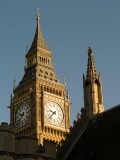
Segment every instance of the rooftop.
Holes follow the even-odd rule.
[[[77,142],[74,148],[71,152],[67,159],[68,160],[109,160],[120,160],[120,104],[100,114],[93,119],[90,120],[87,129]]]

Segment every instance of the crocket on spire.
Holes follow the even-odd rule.
[[[89,46],[88,53],[88,58],[87,71],[86,78],[91,81],[95,79],[97,75],[95,66],[94,61],[92,50]]]

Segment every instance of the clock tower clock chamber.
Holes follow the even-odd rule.
[[[24,70],[24,74],[22,79],[17,86],[13,89],[13,96],[11,99],[11,125],[13,125],[15,129],[15,133],[17,137],[24,136],[28,136],[33,137],[38,139],[38,144],[43,145],[44,141],[49,141],[58,144],[65,138],[65,134],[69,132],[70,126],[70,102],[66,90],[66,85],[60,82],[56,75],[54,71],[54,67],[52,61],[52,52],[48,47],[44,39],[41,31],[40,22],[40,15],[37,11],[36,18],[37,24],[35,34],[31,45],[25,57],[26,61],[26,65]]]

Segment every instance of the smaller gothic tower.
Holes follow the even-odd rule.
[[[93,52],[92,54],[92,50],[89,46],[88,53],[88,58],[87,71],[86,78],[83,74],[83,82],[84,98],[84,109],[86,110],[87,114],[88,117],[91,118],[95,115],[99,113],[104,111],[103,101],[102,86],[101,78],[100,74],[97,75],[94,63]]]

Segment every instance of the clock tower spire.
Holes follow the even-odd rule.
[[[40,26],[40,16],[39,9],[38,7],[36,14],[36,20],[37,22],[36,29],[33,41],[27,55],[28,57],[30,53],[31,54],[35,51],[37,51],[41,48],[45,50],[49,50],[45,41],[42,34]]]
[[[51,142],[58,144],[61,140],[65,138],[65,133],[69,132],[70,124],[70,105],[68,97],[66,92],[66,88],[65,84],[61,83],[57,77],[55,73],[54,68],[52,62],[52,53],[47,46],[42,34],[40,26],[40,16],[39,9],[37,9],[36,18],[37,22],[36,29],[32,44],[27,53],[25,59],[26,59],[25,72],[22,79],[16,88],[14,89],[14,93],[11,105],[11,124],[14,126],[16,135],[18,137],[23,136],[27,136],[36,137],[38,140],[38,144],[43,145],[46,141]]]

